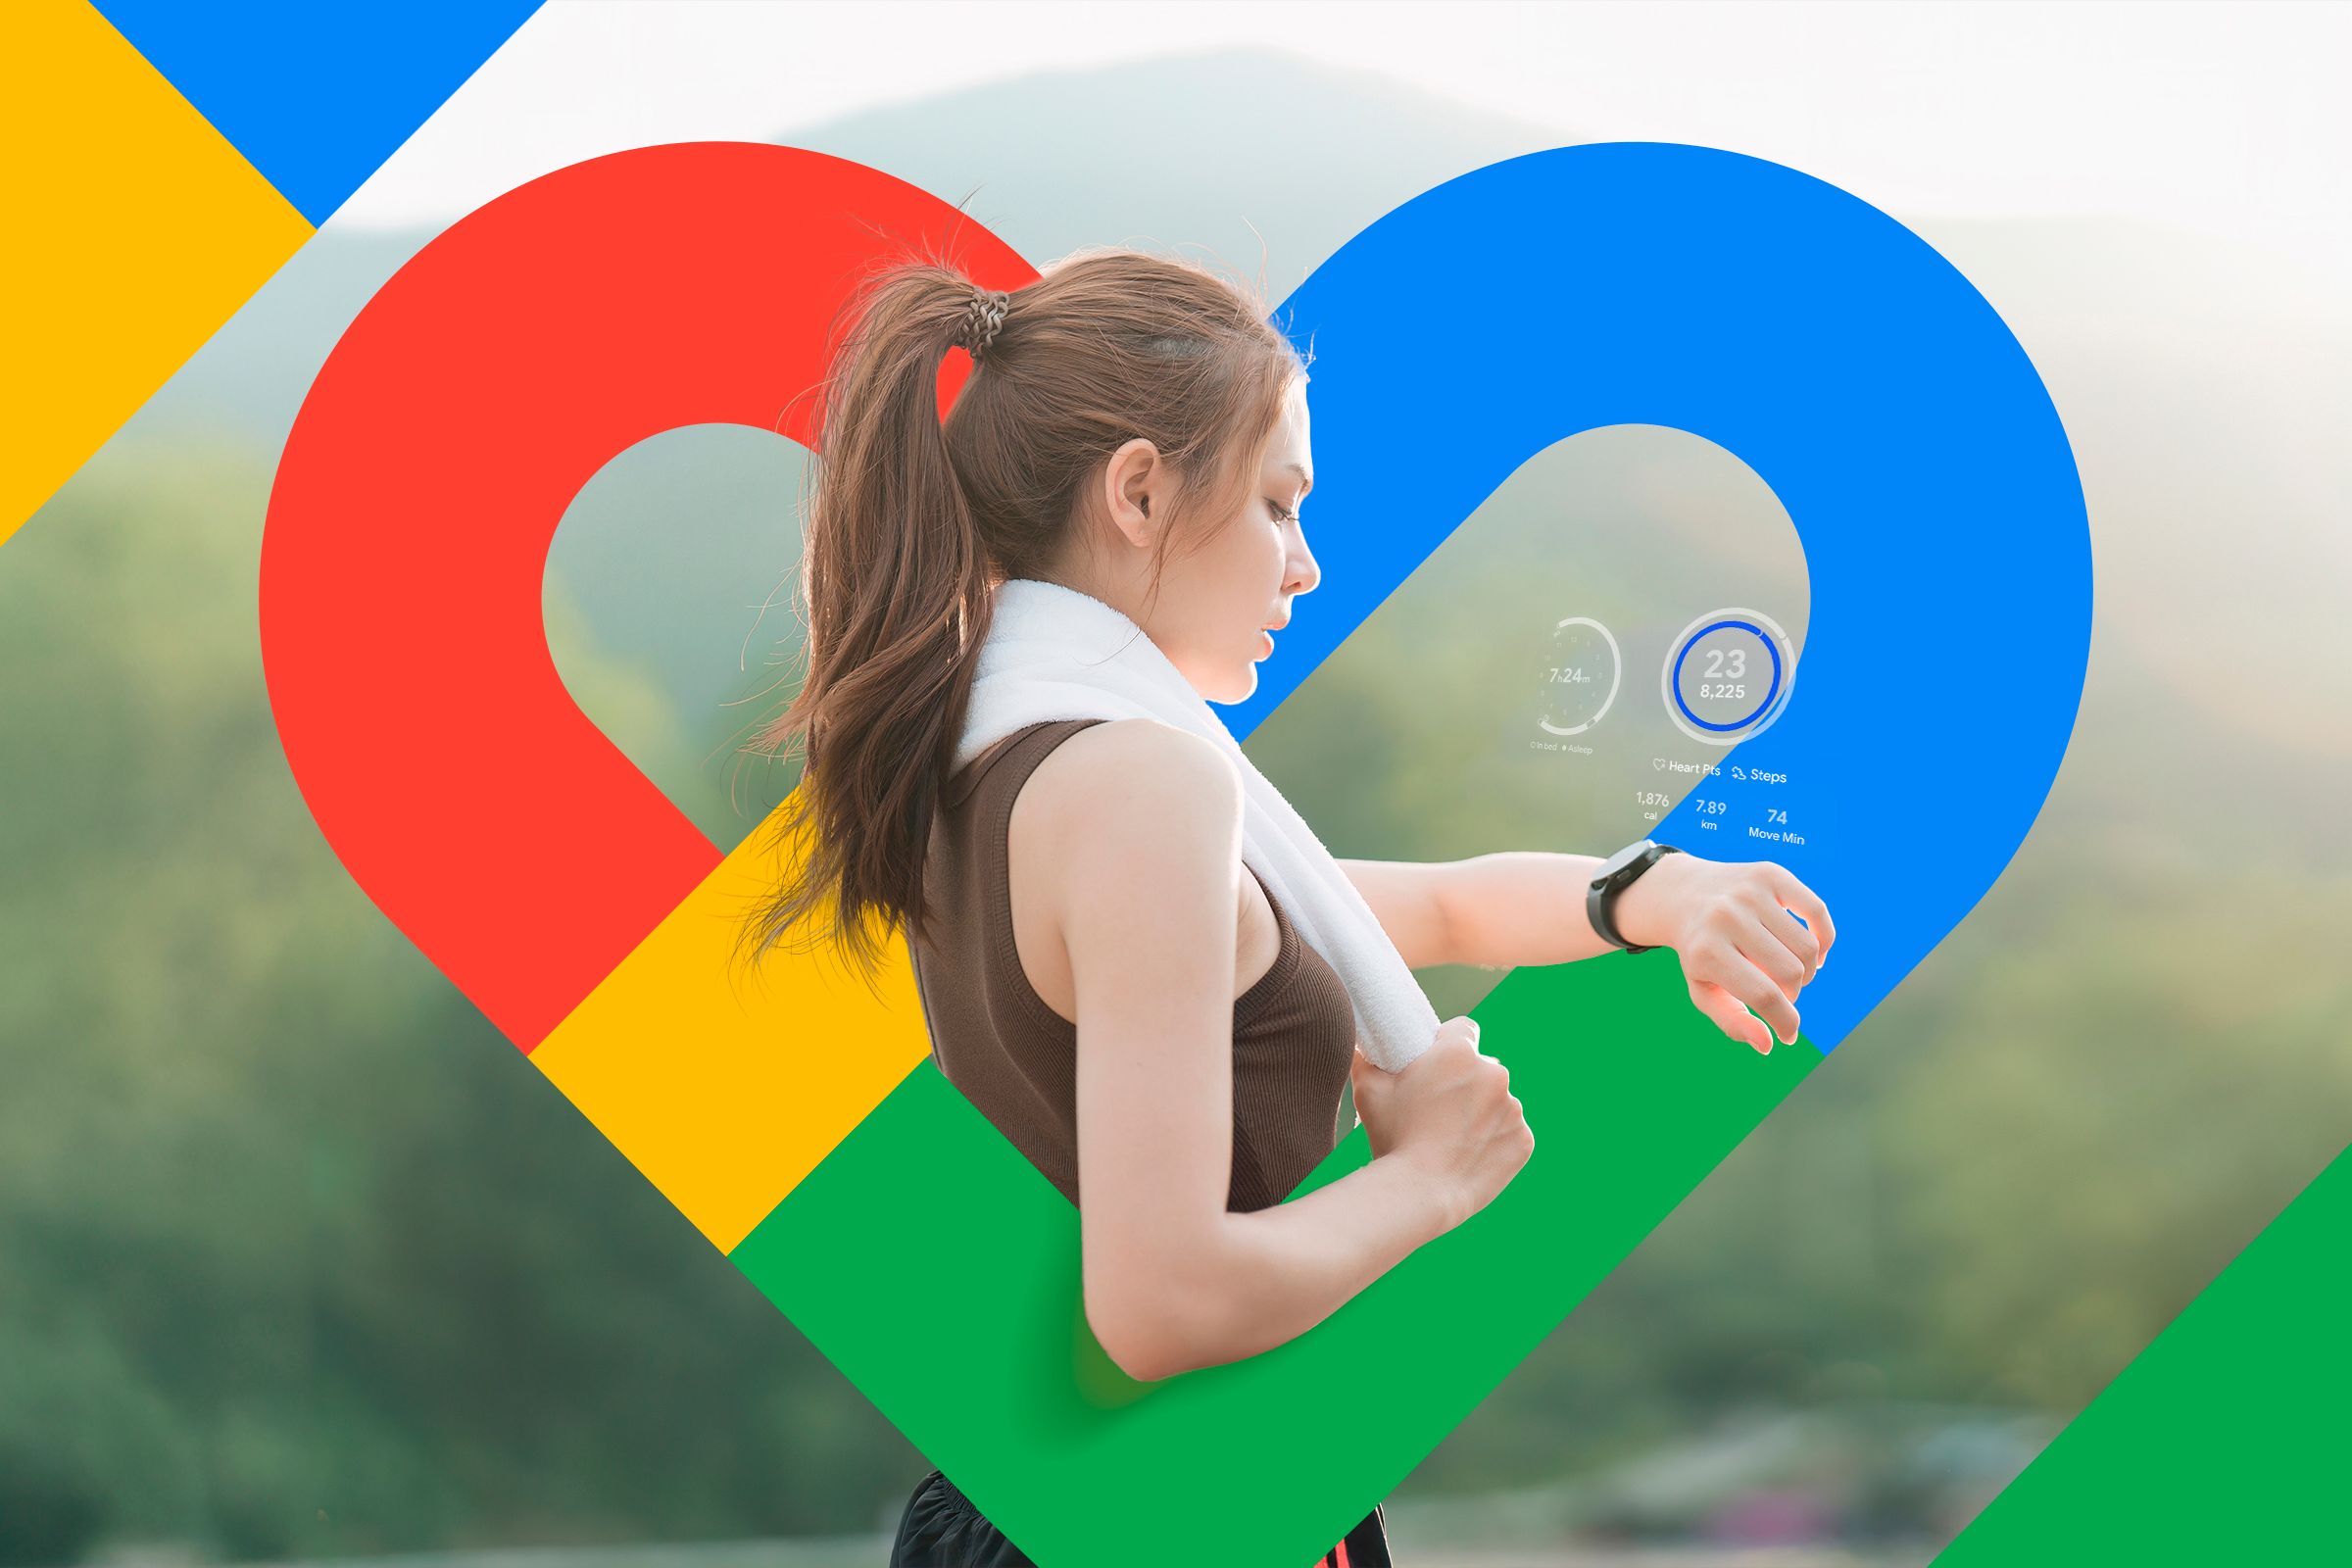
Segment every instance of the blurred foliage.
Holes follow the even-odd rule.
[[[311,821],[273,737],[254,636],[257,529],[268,475],[252,465],[185,451],[159,456],[119,488],[84,479],[28,524],[0,563],[0,1562],[62,1562],[100,1540],[185,1540],[229,1558],[394,1550],[445,1544],[871,1529],[892,1476],[920,1474],[920,1459],[407,942],[349,880]],[[566,673],[624,711],[641,696],[636,678],[583,660]]]

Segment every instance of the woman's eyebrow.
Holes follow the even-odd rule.
[[[1286,466],[1285,471],[1297,474],[1302,482],[1302,495],[1307,491],[1311,491],[1313,482],[1311,474],[1302,464],[1293,462]]]

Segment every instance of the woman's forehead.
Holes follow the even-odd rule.
[[[1303,398],[1294,398],[1287,403],[1271,433],[1267,446],[1267,465],[1269,471],[1280,470],[1295,466],[1311,473],[1311,462],[1307,414]]]

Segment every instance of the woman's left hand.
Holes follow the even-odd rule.
[[[1692,1003],[1729,1036],[1768,1054],[1776,1032],[1783,1042],[1794,1042],[1800,1025],[1794,998],[1818,971],[1835,938],[1835,926],[1822,900],[1793,875],[1774,862],[1717,862],[1683,853],[1663,857],[1618,896],[1613,913],[1620,933],[1635,945],[1671,947],[1679,957]]]

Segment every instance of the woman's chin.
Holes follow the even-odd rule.
[[[1254,695],[1259,683],[1257,660],[1248,660],[1237,664],[1203,669],[1197,665],[1182,668],[1188,682],[1203,701],[1219,705],[1231,705],[1246,701]]]
[[[1257,665],[1253,662],[1245,665],[1239,673],[1230,677],[1219,692],[1205,700],[1224,706],[1239,704],[1253,696],[1258,683]]]

